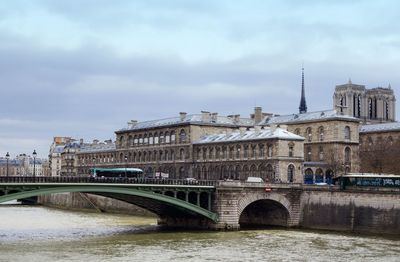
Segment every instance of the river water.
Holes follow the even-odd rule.
[[[400,261],[400,238],[393,239],[376,236],[368,236],[280,229],[250,230],[235,232],[201,232],[165,231],[158,228],[155,219],[123,215],[91,213],[65,211],[40,207],[9,205],[0,205],[0,261],[22,261],[26,262],[45,261],[83,261],[87,262],[98,261],[364,261]]]

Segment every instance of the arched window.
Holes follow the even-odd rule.
[[[267,156],[269,157],[272,157],[273,153],[273,147],[270,143],[268,146],[267,152]]]
[[[154,133],[154,144],[159,144],[159,138],[158,133]]]
[[[321,145],[319,148],[319,160],[322,161],[324,160],[324,153],[323,148]]]
[[[264,145],[260,144],[259,146],[258,144],[259,152],[259,156],[260,158],[264,158],[265,154],[264,149]]]
[[[180,155],[179,156],[180,160],[184,160],[185,158],[185,152],[183,148],[181,148],[180,151]]]
[[[124,145],[124,136],[120,136],[119,141],[120,146],[123,147]]]
[[[292,183],[294,182],[295,168],[293,164],[291,164],[288,166],[287,175],[287,182]]]
[[[273,168],[271,164],[268,164],[266,167],[266,181],[269,182],[273,182],[274,180]]]
[[[210,147],[208,151],[209,153],[209,159],[212,159],[210,160],[215,159],[214,152],[214,148],[212,147]]]
[[[203,155],[202,157],[204,161],[205,160],[207,159],[207,148],[204,147],[202,151]]]
[[[369,119],[373,119],[373,108],[372,99],[370,98],[368,98],[368,113]]]
[[[324,179],[323,172],[321,168],[319,168],[316,170],[315,177],[315,183],[322,183],[325,181],[323,181]]]
[[[255,159],[257,158],[257,152],[256,145],[253,145],[251,149],[252,149],[252,158]]]
[[[222,148],[222,158],[225,159],[227,158],[227,149],[224,145]]]
[[[170,139],[172,144],[175,144],[176,140],[176,138],[175,131],[171,131]]]
[[[312,140],[312,131],[311,127],[308,127],[306,130],[306,138],[308,142],[311,142]]]
[[[154,144],[154,139],[152,133],[150,133],[149,136],[149,144],[152,145]]]
[[[238,145],[236,147],[236,159],[240,159],[240,155],[241,147],[242,146]]]
[[[344,139],[346,140],[350,140],[351,138],[351,133],[349,125],[348,127],[347,125],[344,129]]]
[[[186,143],[187,141],[187,137],[186,133],[184,129],[183,128],[180,132],[179,137],[179,142],[182,143]]]
[[[139,144],[142,145],[143,143],[143,139],[142,135],[139,135]]]
[[[347,164],[351,162],[351,151],[350,147],[346,147],[345,150],[345,163]]]
[[[311,161],[312,157],[311,147],[309,145],[307,148],[306,161]]]
[[[162,132],[160,132],[159,139],[159,143],[162,144],[165,142],[164,137],[164,133]]]
[[[304,184],[313,184],[314,182],[314,177],[312,169],[308,168],[305,171],[304,180]]]
[[[147,145],[148,143],[148,138],[146,133],[144,136],[144,144]]]
[[[170,136],[169,132],[166,132],[165,135],[165,143],[170,143]]]
[[[324,141],[324,129],[321,125],[318,130],[319,137],[319,141]]]
[[[296,135],[300,135],[300,129],[298,128],[297,127],[294,131],[294,132]]]
[[[132,135],[129,135],[128,140],[128,142],[129,146],[133,146],[133,139]]]
[[[248,153],[249,147],[250,146],[246,145],[244,147],[244,158],[248,158]]]
[[[234,159],[234,146],[230,146],[229,149],[229,159]]]
[[[216,159],[220,159],[221,157],[221,151],[220,147],[217,147],[216,150]]]
[[[294,143],[289,143],[288,145],[289,149],[288,147],[289,151],[289,155],[288,153],[289,157],[293,157],[294,155]]]

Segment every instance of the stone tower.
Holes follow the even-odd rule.
[[[350,79],[347,84],[336,86],[333,98],[333,105],[337,112],[346,115],[354,116],[354,117],[359,118],[365,123],[376,123],[391,122],[395,121],[395,101],[396,101],[394,93],[390,85],[387,88],[379,87],[368,89],[363,85],[353,84]]]

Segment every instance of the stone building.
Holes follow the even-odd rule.
[[[299,183],[303,182],[302,171],[304,158],[303,153],[303,142],[304,138],[289,132],[281,128],[271,127],[265,128],[257,127],[250,130],[242,128],[238,131],[230,133],[204,135],[198,140],[193,142],[193,177],[200,179],[204,179],[221,180],[226,179],[245,180],[251,176],[260,177],[269,182],[294,182]]]
[[[199,140],[203,135],[231,132],[237,130],[241,127],[246,128],[251,128],[255,120],[248,118],[241,118],[240,115],[224,116],[220,116],[216,113],[210,113],[202,110],[202,113],[189,115],[183,112],[180,113],[178,117],[174,117],[158,120],[142,122],[130,121],[127,128],[116,131],[116,152],[115,165],[118,167],[132,166],[142,168],[148,174],[159,172],[168,173],[171,178],[193,177],[193,142]]]
[[[107,140],[103,142],[99,142],[97,139],[93,143],[89,144],[83,144],[80,148],[79,152],[76,153],[77,165],[77,175],[85,176],[90,174],[90,168],[97,167],[115,167],[116,151],[115,143],[112,142],[112,140]]]
[[[65,145],[71,141],[73,139],[70,137],[53,137],[53,142],[50,147],[49,154],[49,160],[50,172],[51,176],[60,176],[61,174],[61,165],[62,163],[61,158],[61,154],[64,150]]]
[[[226,116],[220,116],[204,111],[200,114],[188,115],[182,112],[178,117],[142,122],[130,121],[127,128],[116,131],[117,144],[99,144],[82,147],[77,154],[78,164],[78,174],[89,174],[90,167],[137,167],[143,169],[148,176],[157,172],[168,173],[170,178],[180,178],[193,177],[199,179],[239,179],[244,180],[250,176],[260,176],[269,181],[302,182],[303,142],[304,138],[290,133],[281,128],[268,128],[254,127],[254,120],[260,121],[262,117],[261,108],[257,108],[251,118],[242,118],[238,115]]]
[[[360,119],[365,123],[374,123],[391,122],[395,121],[395,114],[396,110],[395,105],[396,99],[393,91],[390,85],[386,88],[380,87],[369,89],[362,85],[353,84],[350,79],[347,84],[341,85],[337,85],[333,97],[333,106],[336,111],[345,115],[353,116]]]
[[[63,148],[62,152],[60,153],[61,159],[61,176],[73,176],[77,174],[77,160],[76,153],[79,152],[81,146],[83,142],[82,139],[80,142],[71,139]]]
[[[14,159],[8,159],[8,162],[6,158],[0,158],[0,176],[19,176],[22,174],[23,164],[20,160]]]
[[[367,125],[360,126],[360,148],[361,172],[385,173],[394,174],[400,174],[400,166],[399,162],[400,156],[400,122],[393,122],[395,123],[390,123]]]
[[[323,182],[329,182],[334,175],[338,175],[347,172],[359,172],[359,161],[358,152],[359,138],[358,134],[359,124],[359,119],[338,113],[334,110],[325,110],[327,111],[308,112],[286,115],[270,115],[265,117],[258,125],[263,127],[282,126],[287,126],[288,131],[305,138],[304,145],[304,183]]]

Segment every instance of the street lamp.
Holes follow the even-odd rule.
[[[9,168],[8,165],[10,156],[8,151],[6,154],[6,159],[7,163],[6,168],[6,175],[8,178],[9,174]]]
[[[35,161],[37,154],[35,150],[34,150],[32,154],[34,159],[34,166],[33,173],[33,177],[35,177]]]
[[[127,163],[128,159],[127,155],[124,156],[125,164],[125,178],[127,178]]]

